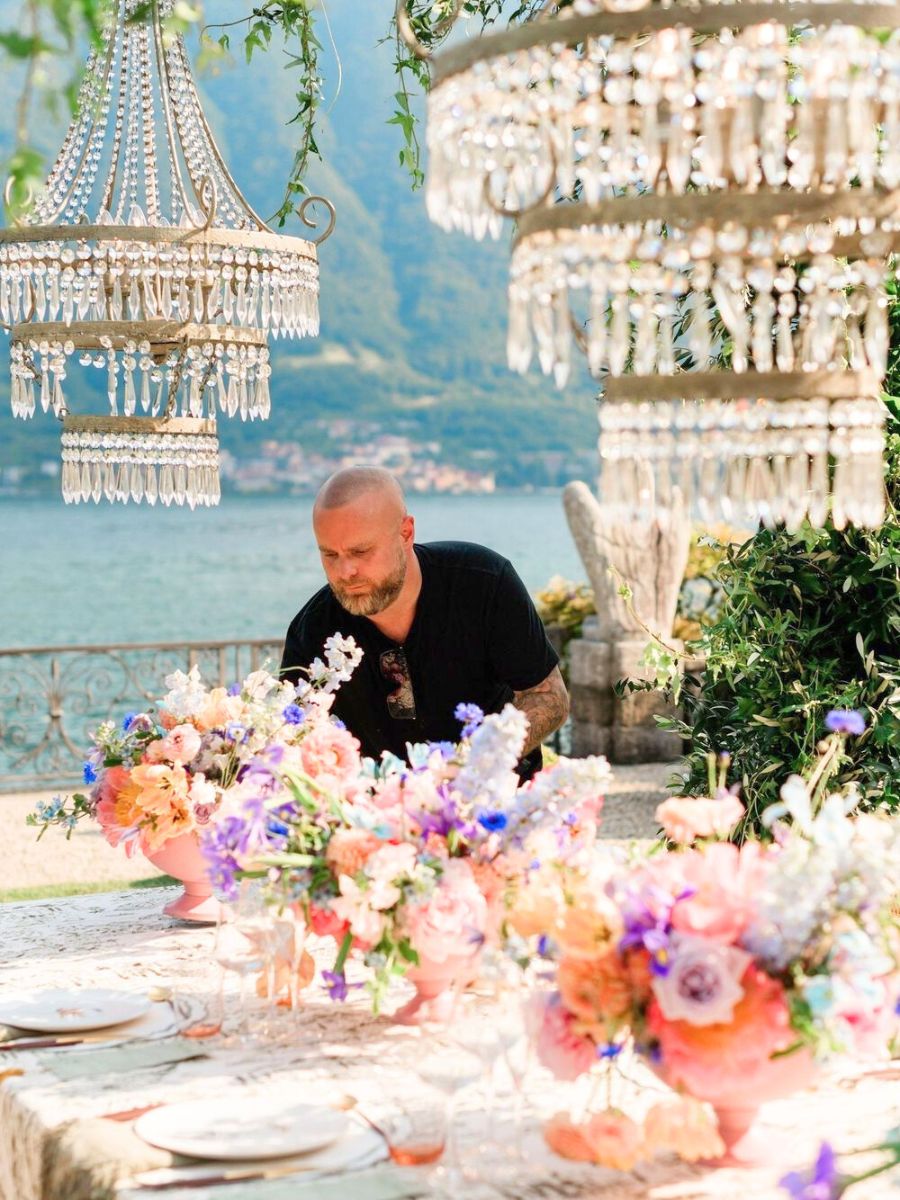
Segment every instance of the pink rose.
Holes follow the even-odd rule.
[[[300,744],[300,758],[303,770],[311,777],[321,782],[327,777],[341,784],[357,775],[361,767],[358,740],[346,730],[329,723],[323,723],[314,729]]]
[[[729,843],[710,843],[702,848],[671,857],[671,862],[685,889],[691,889],[692,894],[675,903],[672,912],[672,926],[680,932],[690,933],[728,943],[736,942],[754,915],[757,897],[763,887],[767,869],[766,850],[757,843],[745,843],[741,848]]]
[[[404,929],[413,947],[422,958],[440,964],[453,956],[474,955],[484,933],[487,921],[487,904],[473,876],[468,863],[461,859],[452,859],[447,864],[431,896],[423,901],[407,905],[403,917]]]
[[[535,1044],[536,1055],[541,1064],[549,1069],[556,1078],[563,1080],[573,1080],[588,1071],[596,1060],[596,1047],[590,1039],[576,1032],[574,1015],[565,1008],[558,993],[542,994],[538,993],[528,999],[525,1010],[526,1027]]]
[[[675,797],[666,800],[657,807],[655,815],[669,839],[681,845],[687,845],[700,838],[725,837],[743,816],[745,809],[738,796],[722,788],[715,798]]]
[[[145,752],[145,761],[152,763],[168,762],[175,764],[185,765],[192,761],[201,749],[201,736],[191,724],[179,724],[170,729],[166,738],[149,743]]]

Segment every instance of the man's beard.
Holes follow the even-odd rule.
[[[341,606],[351,615],[367,617],[380,613],[396,600],[404,585],[406,574],[406,561],[401,557],[397,570],[365,593],[355,594],[347,591],[339,584],[330,584],[333,593]]]

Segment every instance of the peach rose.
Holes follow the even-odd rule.
[[[313,730],[300,744],[300,758],[303,770],[312,778],[322,782],[326,779],[335,780],[339,784],[349,780],[359,772],[361,766],[359,741],[346,730],[332,724],[323,723]]]
[[[592,960],[610,950],[621,937],[623,930],[621,917],[616,906],[603,895],[586,896],[582,894],[576,898],[576,902],[565,910],[557,937],[558,942],[566,955]]]
[[[654,814],[669,839],[681,845],[688,845],[699,838],[725,837],[734,827],[745,813],[745,807],[735,794],[723,790],[716,798],[702,797],[673,797],[660,804]]]
[[[336,876],[344,875],[353,876],[362,869],[367,860],[382,845],[381,841],[373,832],[362,829],[340,829],[335,832],[330,841],[326,853],[326,860]]]
[[[724,1155],[726,1148],[719,1134],[714,1117],[707,1105],[692,1097],[684,1096],[656,1103],[646,1114],[644,1122],[644,1137],[647,1147],[652,1151],[671,1151],[686,1161],[693,1162],[703,1159],[714,1159]]]
[[[171,728],[166,737],[149,743],[145,750],[145,761],[151,763],[169,762],[182,765],[190,763],[200,751],[201,743],[200,733],[191,724],[180,724]]]
[[[534,1043],[538,1061],[558,1079],[573,1080],[588,1071],[596,1060],[596,1048],[592,1040],[577,1032],[575,1018],[567,1009],[558,993],[533,995],[526,1003],[525,1010],[526,1027]]]

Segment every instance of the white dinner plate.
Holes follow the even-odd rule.
[[[152,1003],[147,996],[110,989],[52,989],[23,993],[0,1000],[0,1023],[25,1030],[49,1034],[79,1032],[110,1027],[134,1020],[148,1012]]]
[[[270,1159],[311,1152],[333,1143],[348,1129],[348,1118],[345,1113],[331,1108],[301,1104],[281,1104],[270,1097],[247,1098],[236,1097],[217,1101],[194,1101],[165,1106],[151,1111],[139,1118],[134,1127],[136,1133],[149,1144],[171,1152],[196,1158],[233,1161]]]

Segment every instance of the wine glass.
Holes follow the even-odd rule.
[[[247,980],[249,975],[263,971],[271,959],[274,933],[274,924],[258,880],[241,880],[236,901],[221,907],[216,929],[214,956],[224,972],[234,972],[239,978],[239,997],[238,1020],[234,1035],[240,1040],[247,1039],[249,1025]]]

